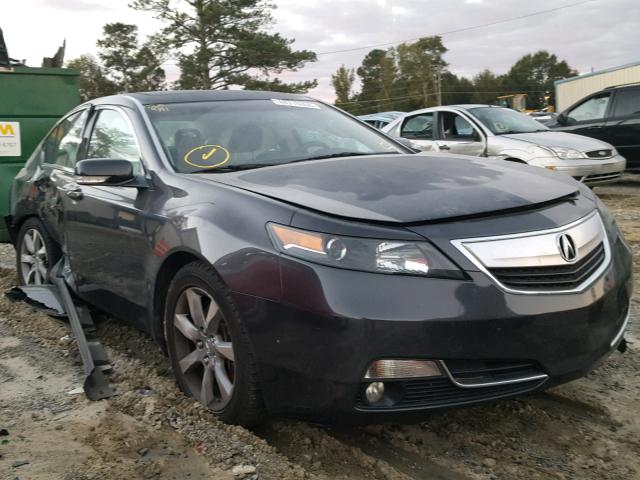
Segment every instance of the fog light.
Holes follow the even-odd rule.
[[[368,402],[372,404],[379,402],[382,398],[384,394],[384,383],[380,382],[373,382],[368,385],[365,391],[365,395]]]
[[[369,379],[388,378],[406,378],[425,377],[442,376],[443,374],[437,362],[426,360],[398,360],[387,359],[383,360],[378,360],[372,363],[365,374],[365,378]]]

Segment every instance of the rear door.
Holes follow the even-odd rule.
[[[640,169],[640,87],[634,87],[617,90],[615,91],[611,113],[605,127],[609,143],[613,144],[623,157],[627,158],[627,169]]]
[[[437,150],[435,139],[435,132],[434,112],[426,112],[408,116],[403,119],[400,126],[399,136],[406,139],[410,140],[412,146],[417,149],[424,151],[432,151]]]
[[[568,110],[566,114],[566,125],[557,129],[572,133],[579,134],[602,140],[609,143],[612,143],[609,132],[605,128],[605,123],[611,109],[612,99],[612,92],[608,91],[599,93],[588,98]]]
[[[148,198],[149,190],[132,187],[83,185],[77,186],[75,195],[66,199],[65,207],[67,219],[66,226],[68,256],[78,291],[88,301],[119,316],[139,322],[142,318],[147,298],[145,280],[145,260],[149,243],[145,235],[141,213]],[[97,108],[90,123],[85,158],[124,159],[130,161],[136,174],[143,175],[144,171],[136,132],[125,108],[101,106]]]
[[[479,131],[466,117],[459,113],[453,111],[439,110],[437,113],[437,139],[436,143],[439,150],[462,155],[483,156],[485,153],[485,142],[482,135]]]
[[[49,134],[43,143],[39,155],[42,155],[42,174],[34,182],[33,188],[38,190],[43,199],[39,208],[39,214],[46,226],[49,233],[60,245],[64,245],[65,229],[64,200],[71,190],[75,188],[73,170],[81,148],[84,131],[88,116],[88,108],[84,110],[72,113],[58,123]]]

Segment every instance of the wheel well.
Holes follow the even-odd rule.
[[[34,213],[33,213],[20,217],[18,221],[12,221],[11,225],[7,224],[7,228],[9,233],[10,239],[12,244],[15,245],[18,239],[18,235],[24,223],[33,218],[38,219],[42,224],[44,228],[47,232],[51,238],[51,240],[62,252],[62,247],[58,241],[54,237],[51,233],[47,225],[40,216]]]
[[[39,218],[37,215],[34,214],[30,215],[21,216],[17,222],[12,219],[11,223],[7,222],[7,228],[11,242],[11,243],[15,245],[17,241],[18,234],[22,226],[28,219],[33,218]]]
[[[200,258],[193,254],[186,252],[175,252],[166,259],[161,266],[157,274],[154,287],[153,306],[153,321],[151,327],[151,333],[154,338],[166,352],[166,345],[164,335],[164,323],[163,319],[165,304],[168,288],[175,274],[184,266],[191,262],[201,260]]]

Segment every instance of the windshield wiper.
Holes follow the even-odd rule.
[[[292,163],[315,160],[353,156],[375,155],[394,154],[400,154],[400,152],[375,152],[369,153],[345,151],[337,153],[308,157],[275,163],[249,163],[245,164],[229,165],[214,168],[202,169],[193,171],[189,173],[223,173],[246,170],[275,166],[286,165]]]
[[[268,163],[249,163],[245,164],[229,165],[219,167],[211,168],[206,168],[189,172],[192,173],[221,173],[230,172],[253,169],[271,166],[279,165],[280,164]]]
[[[294,160],[285,163],[293,163],[313,160],[317,160],[343,157],[354,156],[379,155],[384,155],[388,154],[391,155],[395,154],[399,154],[402,152],[375,152],[367,153],[359,152],[345,151],[336,153],[307,157]]]
[[[521,131],[509,130],[507,131],[496,133],[498,135],[504,135],[517,134],[521,134],[534,133],[538,131],[539,130],[525,131]]]

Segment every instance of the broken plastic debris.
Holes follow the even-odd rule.
[[[67,392],[67,395],[74,395],[83,394],[84,392],[84,388],[82,387],[78,387],[76,388],[71,390]]]

